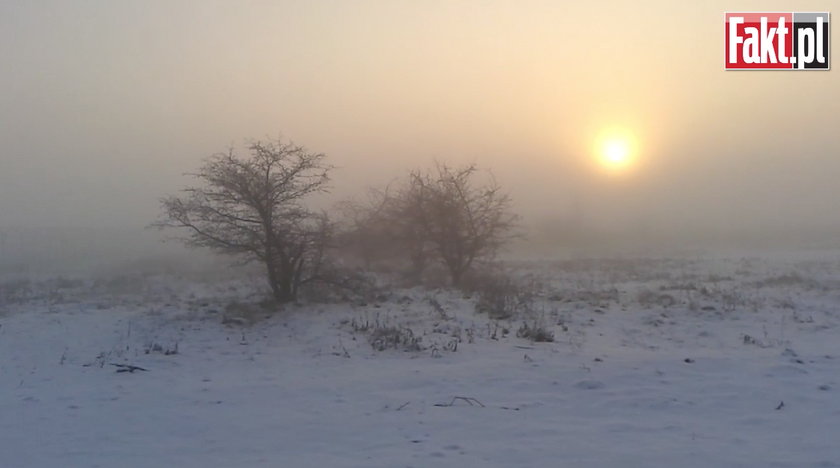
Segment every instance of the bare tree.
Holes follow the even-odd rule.
[[[408,242],[410,254],[417,257],[413,263],[419,268],[431,252],[448,269],[453,285],[460,286],[466,272],[470,270],[476,261],[493,258],[505,243],[514,237],[518,218],[511,210],[511,200],[492,177],[484,183],[476,182],[477,168],[473,165],[458,168],[454,168],[438,163],[432,171],[415,171],[410,174],[408,184],[399,195],[400,207],[395,222],[402,225],[400,231]]]
[[[421,201],[423,187],[406,183],[395,187],[388,186],[384,189],[369,189],[366,198],[361,200],[348,200],[339,205],[343,227],[340,237],[341,250],[362,261],[366,270],[375,269],[384,266],[389,267],[398,266],[407,261],[409,265],[408,272],[409,279],[413,282],[419,280],[426,267],[430,254],[425,232],[425,206]]]
[[[434,220],[430,202],[432,198],[432,184],[424,183],[424,178],[422,173],[418,171],[410,172],[408,182],[395,194],[395,200],[391,205],[390,217],[395,230],[397,240],[410,263],[409,279],[413,281],[420,281],[434,252],[432,252],[433,244],[431,237],[433,230]]]
[[[171,196],[161,200],[163,216],[155,225],[182,229],[187,233],[183,239],[188,245],[209,248],[222,253],[241,257],[245,262],[256,261],[263,263],[274,298],[279,302],[288,302],[295,299],[301,286],[318,278],[332,231],[332,226],[326,216],[309,210],[302,202],[308,195],[327,191],[331,166],[325,164],[325,154],[308,152],[304,147],[278,140],[269,142],[255,142],[249,145],[247,158],[240,157],[232,150],[209,157],[198,171],[190,174],[200,185],[184,188],[182,196]]]

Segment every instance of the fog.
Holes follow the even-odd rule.
[[[835,72],[728,72],[723,70],[724,11],[789,11],[791,2],[763,1],[670,2],[447,1],[273,2],[247,1],[57,1],[53,2],[3,2],[0,6],[0,230],[5,237],[0,252],[7,260],[72,249],[76,259],[97,253],[127,257],[166,250],[145,227],[159,215],[158,199],[187,183],[182,174],[196,167],[204,157],[254,138],[287,137],[327,156],[335,166],[333,189],[324,206],[402,176],[408,169],[440,161],[475,164],[491,170],[510,192],[540,251],[597,251],[625,245],[684,247],[760,246],[791,247],[840,245],[840,183],[840,83]],[[635,164],[620,174],[607,173],[597,163],[591,147],[598,131],[611,125],[630,129],[638,140]],[[797,10],[837,11],[840,1],[796,5]],[[835,32],[830,49],[839,45]]]

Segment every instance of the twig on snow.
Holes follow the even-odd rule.
[[[126,372],[133,373],[136,371],[149,371],[147,369],[137,366],[127,364],[111,363],[111,365],[119,368],[115,371],[118,373]]]
[[[455,402],[459,400],[465,401],[467,403],[471,406],[476,406],[485,407],[485,405],[475,398],[471,397],[456,396],[448,403],[440,403],[433,405],[440,407],[449,407],[454,406]]]

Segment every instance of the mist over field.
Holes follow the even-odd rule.
[[[330,194],[319,201],[326,207],[437,160],[491,169],[513,198],[534,244],[541,252],[637,248],[682,248],[836,246],[840,229],[840,213],[834,203],[840,193],[840,139],[835,131],[840,95],[833,73],[723,72],[721,14],[737,6],[721,1],[690,5],[664,1],[569,4],[561,2],[260,2],[80,2],[6,2],[0,9],[0,49],[5,71],[0,78],[0,142],[0,228],[6,237],[3,257],[84,244],[80,228],[136,253],[139,241],[152,253],[159,248],[142,229],[159,215],[158,199],[185,185],[182,173],[196,169],[202,158],[252,140],[282,135],[326,155],[336,168]],[[593,147],[597,132],[612,125],[629,129],[638,141],[634,166],[624,174],[605,174],[594,161]],[[739,2],[737,9],[790,9],[785,2]]]

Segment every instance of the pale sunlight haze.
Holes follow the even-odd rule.
[[[772,235],[792,227],[823,236],[840,227],[837,209],[840,141],[834,128],[840,114],[840,90],[834,73],[728,72],[723,71],[723,11],[790,10],[791,4],[778,1],[643,2],[475,1],[248,1],[85,1],[5,2],[0,6],[1,97],[0,222],[3,226],[142,228],[158,215],[158,197],[175,189],[202,158],[252,139],[282,135],[327,155],[337,168],[328,204],[359,192],[364,186],[385,184],[416,166],[440,160],[484,166],[509,190],[529,224],[551,220],[587,231],[647,237],[646,228],[681,240],[686,236],[714,239]],[[637,140],[600,141],[602,131],[617,125]],[[832,11],[840,2],[829,0],[813,7]]]

